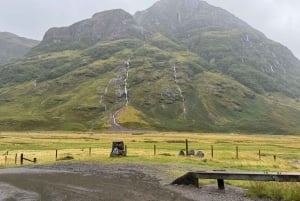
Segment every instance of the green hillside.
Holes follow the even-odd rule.
[[[300,81],[300,62],[288,49],[268,39],[262,34],[225,11],[197,0],[164,0],[157,3],[146,12],[137,13],[134,17],[121,10],[106,11],[69,27],[51,29],[46,34],[43,41],[24,58],[16,62],[0,67],[0,130],[93,130],[116,129],[146,129],[188,131],[265,133],[296,133],[300,131]],[[193,7],[214,15],[214,21],[218,19],[222,22],[211,24],[209,16],[202,14],[193,15]],[[87,29],[109,22],[113,23],[108,31],[105,27]],[[231,24],[225,24],[221,21],[228,20]],[[165,13],[169,18],[164,18]]]
[[[29,52],[31,48],[35,46],[39,43],[38,41],[20,37],[11,33],[5,32],[0,32],[0,64],[5,64],[11,62],[24,56],[25,54]]]

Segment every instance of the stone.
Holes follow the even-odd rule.
[[[198,157],[203,158],[205,155],[203,151],[198,151],[196,155]]]

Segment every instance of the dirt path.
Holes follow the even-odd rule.
[[[198,189],[192,187],[174,186],[167,185],[171,178],[163,173],[165,168],[171,168],[166,166],[156,167],[128,164],[108,165],[103,165],[80,163],[70,164],[62,164],[50,166],[44,166],[28,168],[20,168],[0,170],[0,201],[14,200],[21,201],[34,201],[41,200],[46,201],[50,200],[63,201],[71,200],[80,201],[113,201],[117,200],[122,201],[178,201],[187,201],[191,200],[208,201],[220,200],[225,201],[253,201],[243,195],[243,189],[231,187],[225,192],[219,192],[215,186],[208,186]]]
[[[0,200],[36,201],[40,200],[47,201],[95,201],[114,201],[118,200],[123,201],[139,201],[143,200],[148,201],[160,200],[171,201],[185,201],[189,200],[179,194],[167,189],[161,187],[158,180],[134,169],[120,166],[101,166],[89,164],[63,164],[65,165],[39,167],[36,172],[29,169],[27,172],[23,167],[18,173],[18,169],[0,172]],[[41,170],[40,168],[54,170],[57,172]]]

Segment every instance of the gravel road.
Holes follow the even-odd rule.
[[[206,185],[198,189],[190,186],[171,186],[169,184],[173,178],[165,174],[165,170],[172,168],[179,168],[165,165],[155,167],[151,166],[128,164],[118,164],[104,165],[85,163],[69,163],[47,166],[41,166],[24,168],[0,169],[0,201],[36,201],[40,200],[47,201],[65,201],[69,200],[80,201],[113,201],[117,200],[122,201],[189,201],[193,200],[198,201],[254,201],[244,196],[244,190],[240,188],[226,186],[226,191],[219,191],[216,185]]]

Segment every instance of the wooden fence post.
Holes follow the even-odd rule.
[[[186,156],[188,156],[189,155],[188,150],[188,140],[187,138],[185,142],[186,144]]]
[[[23,153],[21,153],[20,160],[20,164],[23,165]]]
[[[89,156],[91,156],[91,147],[89,147]]]
[[[5,167],[7,164],[7,155],[5,155]]]
[[[214,157],[214,148],[212,144],[211,146],[211,154],[212,160]]]
[[[17,152],[15,155],[15,165],[17,165]]]
[[[276,162],[277,158],[277,156],[275,154],[273,157],[275,162]]]
[[[154,143],[154,156],[156,156],[156,145]]]
[[[236,159],[239,159],[239,149],[237,145],[236,148]]]
[[[56,148],[55,159],[57,162],[58,154],[58,150]]]
[[[260,148],[258,153],[259,157],[259,160],[261,160],[261,152]]]

